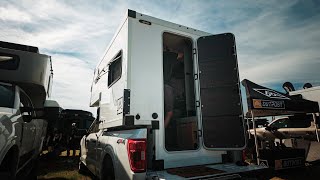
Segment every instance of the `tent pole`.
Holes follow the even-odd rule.
[[[247,131],[249,139],[251,139],[251,136],[249,122],[249,118],[247,118]]]
[[[314,123],[315,131],[317,138],[317,142],[320,142],[319,139],[318,126],[316,122],[316,117],[315,113],[312,113]]]
[[[254,133],[255,146],[256,152],[257,158],[256,156],[257,160],[257,164],[259,165],[260,164],[260,160],[259,149],[257,140],[256,127],[254,115],[252,110],[251,112],[252,120],[253,123]]]

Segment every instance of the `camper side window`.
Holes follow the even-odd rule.
[[[0,51],[0,69],[11,70],[16,70],[18,68],[19,62],[19,56],[15,55],[8,54],[6,53],[1,53]]]
[[[122,51],[121,51],[114,57],[109,65],[108,74],[108,87],[112,86],[116,81],[120,79],[122,72]]]

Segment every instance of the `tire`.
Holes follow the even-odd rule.
[[[28,180],[37,180],[37,176],[39,159],[38,160],[39,156],[37,159],[33,160],[31,161],[33,161],[32,164],[32,168],[29,173],[27,177]]]
[[[13,148],[8,152],[3,160],[1,165],[0,166],[0,179],[10,179],[15,180],[17,176],[18,162],[18,158],[19,160],[18,154],[19,154],[17,149]]]
[[[101,177],[100,175],[100,180],[115,180],[115,175],[114,168],[113,164],[112,159],[109,155],[106,155],[105,160],[104,158],[102,169],[100,173]]]
[[[86,175],[88,174],[88,169],[87,168],[82,161],[79,162],[79,166],[78,170],[79,174]]]

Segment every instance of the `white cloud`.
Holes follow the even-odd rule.
[[[52,55],[54,73],[53,84],[52,99],[56,100],[61,104],[63,108],[80,109],[87,110],[95,112],[94,108],[89,108],[90,93],[91,83],[93,75],[93,70],[89,68],[87,63],[80,59],[72,57],[60,55],[56,54]]]
[[[51,55],[54,63],[54,76],[53,97],[58,99],[64,108],[86,109],[95,112],[88,107],[89,102],[92,71],[112,37],[124,15],[127,8],[159,18],[213,33],[233,32],[236,36],[241,79],[246,78],[259,83],[281,83],[289,80],[294,82],[317,81],[320,75],[319,66],[320,53],[318,49],[320,42],[320,15],[297,21],[287,11],[298,3],[298,1],[285,1],[279,2],[274,0],[253,2],[248,0],[240,2],[230,1],[188,1],[176,0],[172,1],[166,0],[160,2],[154,1],[88,1],[84,0],[76,1],[49,0],[43,1],[23,0],[9,1],[0,1],[0,37],[1,41],[7,41],[38,46],[41,52]],[[290,27],[288,20],[294,21],[295,26]]]
[[[0,20],[2,21],[6,21],[23,22],[31,22],[31,16],[29,14],[22,11],[12,6],[8,6],[6,7],[0,7]]]

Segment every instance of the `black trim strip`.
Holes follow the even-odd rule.
[[[134,18],[136,18],[136,11],[135,11],[128,9],[128,16]]]

